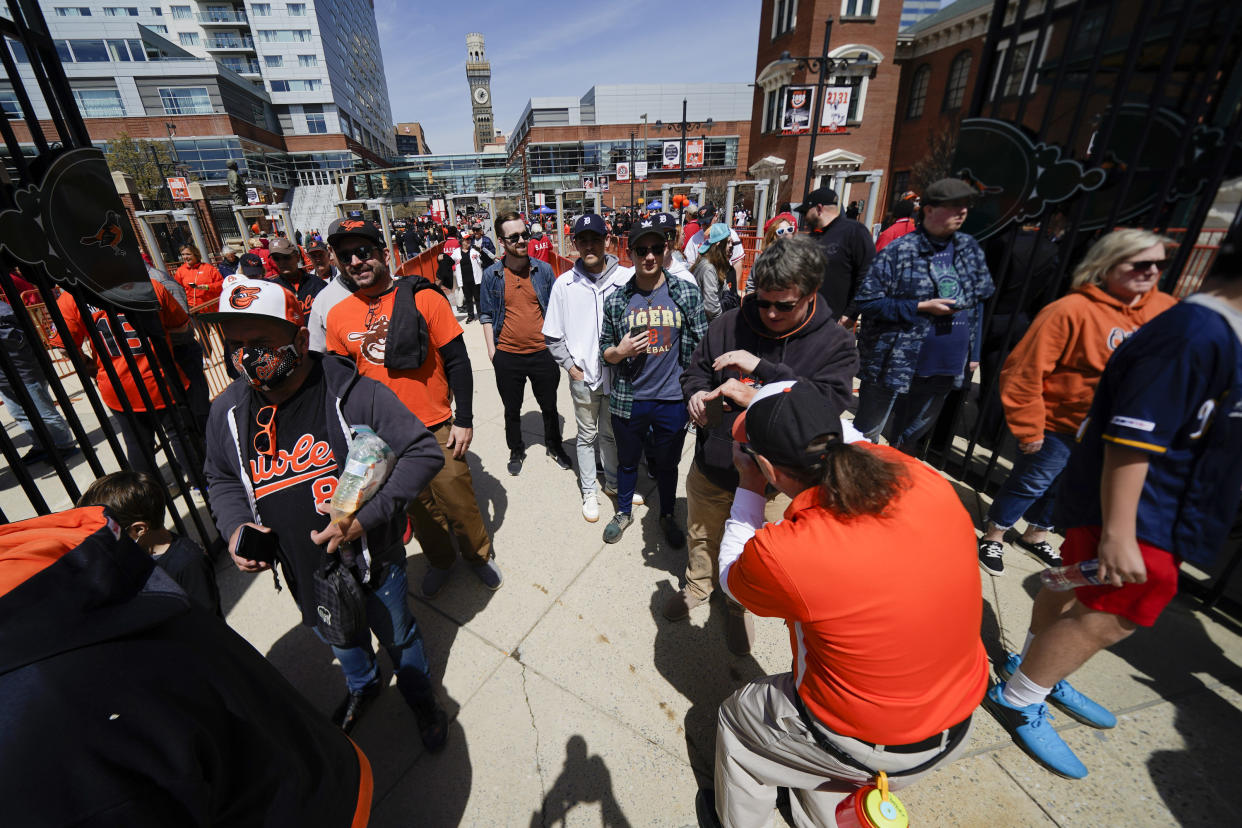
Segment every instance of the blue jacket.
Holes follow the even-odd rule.
[[[915,372],[921,348],[931,322],[931,316],[917,312],[918,302],[936,298],[935,284],[931,276],[931,262],[935,249],[923,233],[916,230],[887,245],[876,257],[859,287],[854,300],[862,319],[858,343],[861,363],[859,379],[898,392],[907,391]],[[962,297],[955,306],[970,315],[970,361],[978,361],[985,300],[995,291],[982,249],[972,236],[959,232],[953,236],[954,265],[961,283]]]
[[[503,258],[484,270],[482,277],[479,320],[483,324],[492,324],[494,341],[498,341],[503,327],[505,312],[505,283]],[[542,313],[546,315],[548,301],[553,283],[557,277],[549,264],[534,258],[530,258],[531,273],[530,277]]]

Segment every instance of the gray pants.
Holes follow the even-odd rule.
[[[604,468],[606,488],[616,491],[617,451],[609,408],[609,395],[598,390],[594,391],[583,381],[577,381],[570,379],[570,388],[577,428],[577,440],[576,444],[580,485],[582,494],[594,493],[597,488],[596,444],[599,443]]]
[[[718,718],[715,775],[715,800],[717,813],[726,828],[746,828],[771,825],[779,785],[791,788],[791,809],[795,826],[836,826],[835,808],[851,791],[872,781],[869,775],[834,758],[817,745],[792,701],[795,690],[792,672],[761,678],[743,687],[721,705]],[[820,726],[821,733],[835,746],[864,765],[894,775],[935,758],[940,748],[909,754],[890,753],[854,739],[836,734]],[[953,750],[947,751],[934,767],[914,775],[890,780],[891,790],[906,786],[960,756],[970,739],[969,731]]]

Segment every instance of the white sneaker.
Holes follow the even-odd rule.
[[[643,497],[636,489],[633,494],[632,501],[632,506],[641,506],[646,504]],[[617,489],[605,487],[604,490],[605,494],[615,499],[618,495]]]
[[[596,493],[593,491],[583,495],[581,511],[584,518],[589,522],[597,522],[599,518],[599,506]]]

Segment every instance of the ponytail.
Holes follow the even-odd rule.
[[[908,484],[908,477],[903,467],[898,463],[890,461],[869,450],[849,444],[834,441],[823,445],[821,451],[821,461],[810,467],[800,470],[782,469],[808,486],[819,487],[821,506],[844,518],[881,514],[889,504]]]

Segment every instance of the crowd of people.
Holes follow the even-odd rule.
[[[528,380],[541,416],[546,457],[572,474],[583,520],[600,521],[602,493],[615,503],[601,540],[615,544],[635,522],[640,465],[654,481],[659,537],[686,556],[683,584],[661,609],[675,623],[720,592],[728,608],[725,641],[733,654],[751,652],[755,614],[788,622],[793,670],[745,684],[719,709],[714,790],[699,791],[700,824],[767,825],[780,787],[789,788],[796,825],[831,825],[842,797],[879,777],[898,790],[963,754],[981,701],[1032,757],[1056,774],[1081,779],[1088,770],[1048,722],[1048,701],[1094,727],[1114,727],[1115,716],[1066,682],[1095,652],[1154,622],[1176,592],[1178,562],[1208,563],[1218,552],[1242,493],[1242,403],[1242,231],[1231,231],[1206,290],[1179,303],[1157,288],[1170,240],[1132,228],[1101,234],[1074,268],[1071,292],[1038,308],[1022,297],[1007,313],[1030,313],[1019,341],[989,347],[988,301],[997,288],[986,250],[961,228],[979,192],[967,182],[949,177],[899,200],[878,244],[824,186],[765,222],[763,251],[743,274],[740,238],[710,204],[684,214],[580,215],[567,230],[577,257],[564,273],[554,271],[542,227],[511,211],[484,223],[409,221],[397,237],[407,258],[443,241],[435,280],[397,276],[381,231],[367,219],[337,219],[324,237],[256,238],[250,251],[208,265],[190,244],[171,279],[151,269],[160,311],[141,332],[167,337],[194,423],[183,424],[142,350],[123,347],[98,362],[101,397],[120,417],[131,469],[99,480],[65,519],[76,530],[54,541],[47,517],[1,531],[34,533],[56,561],[82,545],[132,542],[204,612],[220,615],[219,596],[203,549],[166,531],[154,435],[162,425],[179,464],[203,468],[212,516],[239,571],[282,573],[306,623],[332,648],[347,690],[332,720],[347,735],[382,691],[370,634],[386,649],[425,748],[440,751],[449,736],[421,633],[407,598],[406,545],[414,538],[430,564],[418,588],[430,600],[446,585],[459,554],[484,590],[504,585],[466,460],[474,435],[472,367],[462,326],[477,320],[503,408],[508,475],[521,477],[529,448],[519,422]],[[979,535],[950,482],[917,459],[952,392],[969,393],[989,358],[1018,455]],[[981,636],[981,572],[999,577],[1008,540],[1048,567],[1096,561],[1095,583],[1070,592],[1040,592],[1024,646],[990,674]],[[384,483],[355,515],[332,521],[329,506],[359,427],[378,434],[396,458]],[[323,571],[337,560],[361,590],[367,628],[341,642],[324,616]],[[206,408],[189,314],[221,327],[236,380]],[[317,751],[345,763],[335,813],[361,809],[365,759],[316,729]],[[107,312],[84,317],[70,299],[59,346],[82,346],[88,324],[121,344],[128,340]],[[577,428],[572,452],[563,443],[557,399],[563,370]],[[693,434],[684,526],[673,508],[686,433]],[[99,506],[119,530],[101,536]],[[1059,552],[1048,538],[1054,527],[1066,536]],[[624,244],[631,268],[611,252]]]

